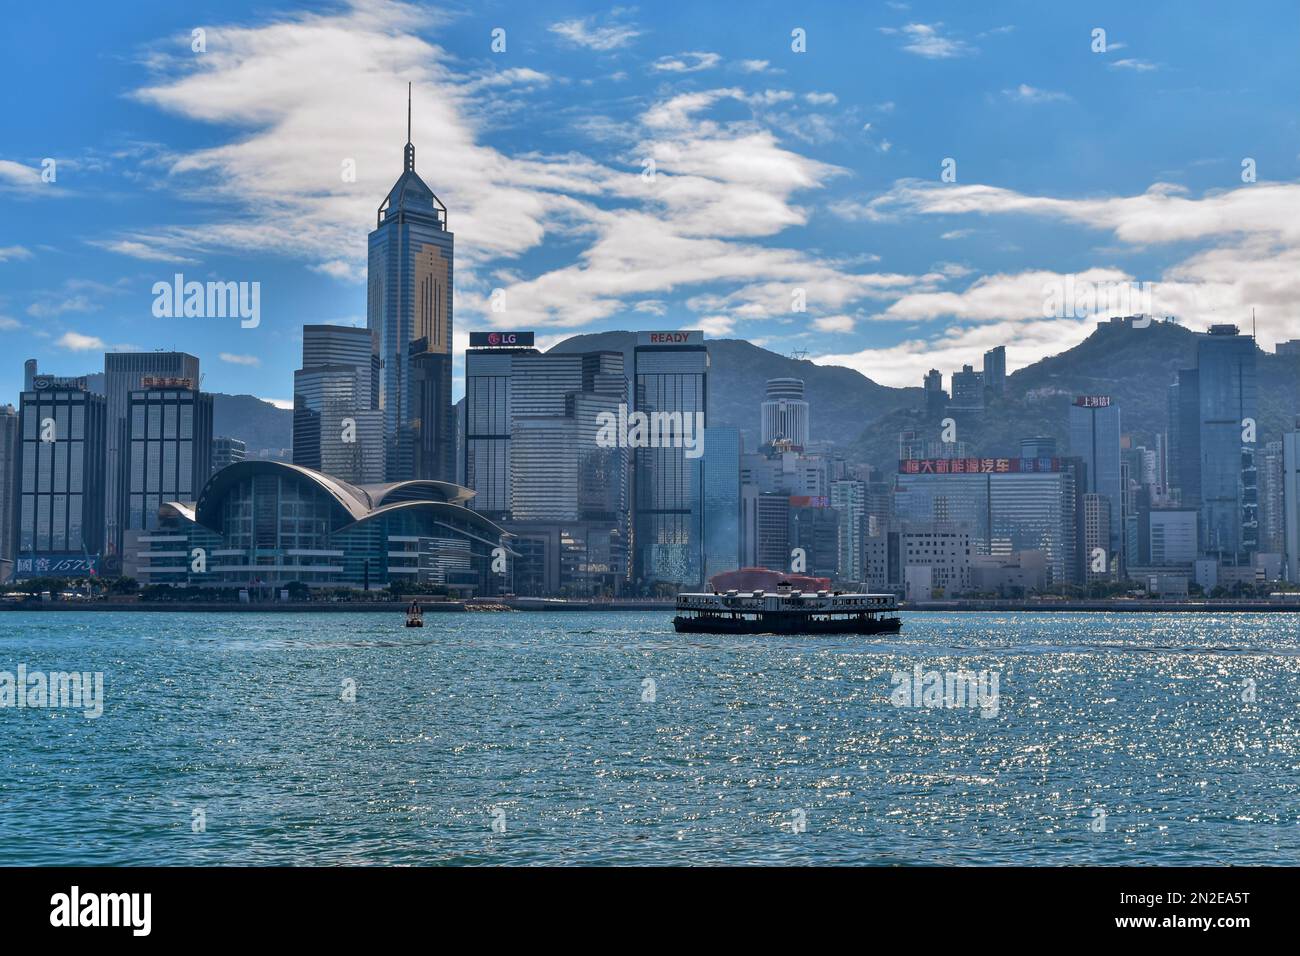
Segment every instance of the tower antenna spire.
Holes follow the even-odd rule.
[[[415,152],[414,147],[411,141],[411,112],[412,84],[408,80],[408,135],[407,142],[404,149],[405,169],[408,171],[414,171],[415,165]]]

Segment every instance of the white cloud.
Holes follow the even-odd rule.
[[[834,315],[820,318],[814,320],[814,327],[819,331],[844,333],[852,331],[855,325],[854,319],[846,315]]]
[[[33,257],[33,252],[22,246],[14,245],[6,247],[0,247],[0,262],[5,262],[10,260],[29,259]]]
[[[770,66],[770,61],[761,59],[747,59],[739,61],[736,65],[742,72],[751,73],[759,73],[767,71]]]
[[[880,28],[880,32],[890,35],[902,35],[905,40],[902,50],[929,59],[943,59],[959,57],[979,52],[963,40],[943,35],[942,24],[909,23],[901,28]]]
[[[812,105],[833,105],[838,102],[838,98],[834,93],[826,92],[811,92],[805,95],[805,100]]]
[[[69,312],[85,312],[94,311],[95,305],[87,295],[74,295],[63,298],[46,299],[33,303],[28,307],[27,312],[31,316],[39,318],[53,318]]]
[[[1111,62],[1109,66],[1113,68],[1126,69],[1132,70],[1138,72],[1151,72],[1159,69],[1158,65],[1145,60],[1132,58],[1127,58]]]
[[[1023,83],[1012,89],[1005,89],[1001,92],[1004,97],[1015,101],[1029,103],[1038,103],[1058,101],[1067,101],[1071,99],[1066,93],[1038,89]]]
[[[601,26],[596,26],[594,16],[583,19],[574,19],[555,23],[550,26],[549,30],[576,45],[603,52],[626,46],[642,32],[633,25],[621,23],[612,23]]]
[[[954,326],[930,337],[911,339],[892,346],[840,354],[824,354],[811,358],[817,364],[849,367],[879,383],[893,387],[920,386],[925,373],[929,368],[953,369],[974,361],[985,351],[1000,344],[1007,347],[1008,372],[1015,371],[1048,355],[1061,353],[1082,342],[1096,327],[1093,319],[1057,319],[1030,322],[985,324],[968,328]]]
[[[0,315],[0,330],[6,331],[10,331],[23,328],[23,324],[9,316]]]
[[[147,243],[129,239],[117,240],[90,240],[89,244],[101,249],[141,260],[167,262],[186,264],[197,264],[199,260],[177,254],[165,249],[161,249]]]
[[[933,279],[856,271],[859,263],[827,261],[816,253],[779,245],[781,232],[807,223],[811,212],[800,202],[847,171],[800,154],[782,143],[760,112],[794,99],[790,91],[719,88],[665,96],[625,123],[623,157],[608,164],[577,153],[508,155],[479,142],[473,87],[482,77],[455,73],[453,57],[412,33],[422,13],[412,7],[389,3],[360,5],[335,15],[298,14],[261,27],[209,26],[209,53],[160,59],[158,80],[135,94],[140,100],[190,119],[240,131],[221,144],[170,157],[171,182],[179,189],[201,188],[234,211],[214,222],[143,230],[129,239],[152,246],[196,252],[212,249],[303,257],[311,269],[344,279],[359,279],[366,270],[366,234],[374,225],[375,206],[401,171],[406,80],[414,81],[413,140],[417,149],[417,169],[448,207],[457,242],[456,311],[462,323],[491,320],[487,297],[495,284],[506,290],[510,322],[519,327],[578,327],[630,310],[634,303],[706,292],[724,305],[701,305],[700,315],[728,320],[789,314],[792,287],[806,290],[810,319],[855,311],[860,301],[928,287]],[[573,240],[569,249],[539,271],[523,257],[555,234]],[[716,119],[712,110],[725,102],[744,104],[757,113],[751,119]],[[656,177],[650,182],[640,176],[642,156],[655,159]],[[357,181],[345,182],[338,172],[343,161],[351,160]],[[583,37],[600,28],[584,20]],[[803,127],[790,135],[815,135]]]
[[[1188,326],[1203,327],[1220,321],[1247,322],[1252,309],[1258,310],[1260,342],[1266,345],[1300,335],[1300,318],[1294,306],[1300,299],[1300,183],[1255,183],[1194,198],[1180,187],[1157,183],[1140,195],[1076,199],[1032,196],[982,184],[942,186],[913,180],[899,182],[886,195],[838,209],[846,218],[883,219],[909,213],[940,215],[1032,215],[1110,233],[1135,251],[1149,246],[1198,243],[1203,247],[1154,275],[1133,276],[1112,267],[1097,267],[1077,274],[1095,281],[1114,280],[1150,283],[1155,314],[1177,314]],[[906,321],[948,316],[983,321],[1027,318],[1044,282],[1055,281],[1056,273],[1029,271],[1018,274],[983,277],[962,294],[924,291],[903,295],[881,315]]]
[[[730,334],[734,328],[735,320],[727,316],[718,315],[699,317],[691,320],[691,324],[704,332],[706,336],[715,338]]]
[[[717,53],[696,51],[680,53],[674,56],[666,56],[658,58],[652,65],[653,69],[660,72],[685,73],[696,72],[716,67],[721,60],[721,56]]]
[[[313,270],[343,281],[360,282],[365,281],[366,275],[364,267],[359,263],[343,260],[330,260],[310,266]]]
[[[263,397],[258,396],[259,400],[270,404],[279,409],[286,410],[293,410],[294,404],[293,399],[287,399]]]
[[[233,364],[245,366],[258,366],[262,363],[259,357],[251,355],[222,352],[218,356],[221,361]]]
[[[54,343],[58,346],[73,351],[103,351],[107,348],[103,340],[97,337],[86,335],[73,331],[67,331]]]
[[[0,191],[30,195],[48,184],[43,182],[40,168],[30,167],[14,161],[0,159]]]

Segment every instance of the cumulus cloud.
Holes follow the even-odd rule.
[[[58,346],[71,351],[104,351],[107,347],[102,339],[95,336],[86,335],[73,331],[67,331],[54,343]]]
[[[1181,187],[1158,183],[1139,195],[1076,199],[1028,195],[1004,188],[976,184],[940,186],[919,181],[903,181],[883,195],[864,201],[838,204],[834,210],[846,218],[879,221],[902,215],[1026,215],[1107,232],[1132,249],[1200,243],[1201,247],[1153,275],[1133,276],[1112,267],[1098,267],[1075,274],[1076,281],[1149,283],[1154,313],[1176,315],[1189,325],[1199,327],[1222,321],[1244,322],[1255,308],[1259,317],[1259,337],[1265,345],[1300,335],[1300,318],[1294,304],[1300,300],[1300,183],[1256,183],[1194,197]],[[1066,279],[1054,272],[1028,271],[1016,274],[984,276],[963,292],[924,292],[903,295],[882,313],[882,317],[909,320],[951,317],[980,321],[1026,318],[1040,313],[1029,307],[1043,298],[1043,284]]]

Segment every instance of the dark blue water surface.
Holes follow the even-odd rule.
[[[1300,620],[1286,614],[909,614],[901,634],[878,639],[676,636],[665,613],[429,614],[423,630],[405,630],[400,614],[40,613],[0,613],[0,669],[103,671],[106,700],[99,720],[73,710],[0,709],[0,864],[724,864],[1300,864]],[[999,673],[999,714],[983,719],[978,710],[895,707],[890,675],[919,663],[927,670],[987,670]],[[347,680],[355,682],[356,702],[341,699]],[[194,833],[195,809],[204,811],[206,829]]]

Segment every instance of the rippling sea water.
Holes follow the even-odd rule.
[[[429,614],[423,630],[406,630],[399,614],[40,613],[0,613],[0,669],[103,671],[105,714],[89,720],[78,711],[0,709],[0,864],[30,864],[1280,864],[1300,864],[1300,619],[1288,614],[906,614],[901,636],[800,638],[675,636],[667,612]],[[891,673],[986,669],[999,674],[999,711],[893,707]],[[196,807],[206,814],[206,830],[192,832]],[[341,699],[348,679],[356,683],[355,703]]]

